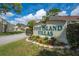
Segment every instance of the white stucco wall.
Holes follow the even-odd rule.
[[[62,26],[62,30],[59,31],[55,30],[57,31],[53,31],[52,30],[53,34],[52,36],[44,35],[39,35],[38,32],[39,31],[42,29],[39,30],[36,30],[35,27],[41,27],[42,24],[38,24],[34,26],[33,31],[33,35],[44,37],[50,37],[48,38],[53,37],[54,37],[58,39],[60,41],[65,43],[69,43],[67,41],[66,34],[66,30],[64,26],[66,23],[66,21],[62,22],[63,21],[53,21],[46,23],[46,26],[49,26],[47,27],[52,26],[50,27],[54,26],[58,27],[56,26]]]

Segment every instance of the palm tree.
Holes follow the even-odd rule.
[[[28,31],[31,36],[33,33],[33,28],[36,23],[36,21],[35,20],[31,20],[29,21],[28,21],[27,25],[29,28],[30,29],[26,29],[26,34]]]
[[[43,16],[41,21],[42,23],[46,23],[49,18],[48,16]]]
[[[32,30],[33,30],[33,26],[37,23],[36,22],[35,20],[30,20],[29,22],[28,20],[27,26]]]
[[[51,15],[56,16],[61,10],[57,8],[52,8],[54,9],[49,10],[47,13],[48,17],[49,16]]]
[[[46,23],[46,22],[49,18],[49,16],[52,16],[50,15],[55,16],[61,11],[61,10],[57,8],[54,8],[50,10],[47,12],[47,15],[42,17],[42,22],[45,23]]]

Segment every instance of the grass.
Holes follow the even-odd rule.
[[[15,34],[24,33],[22,32],[19,31],[15,32],[0,32],[0,36],[6,35],[10,35]]]
[[[2,55],[7,56],[23,56],[28,55],[26,56],[31,55],[36,55],[40,50],[38,46],[36,45],[34,45],[25,41],[26,40],[21,40],[11,43],[8,44],[3,46],[0,46],[0,55],[4,56]]]
[[[69,56],[74,55],[72,56],[77,55],[75,56],[79,55],[79,53],[78,52],[74,52],[70,50],[65,49],[67,50],[61,49],[51,49],[40,47],[36,45],[25,41],[25,38],[24,40],[20,40],[15,42],[10,43],[6,45],[0,46],[0,56]]]

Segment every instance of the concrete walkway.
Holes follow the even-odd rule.
[[[26,38],[26,37],[25,33],[22,33],[18,34],[10,35],[4,36],[0,36],[0,45],[2,45],[12,42]]]

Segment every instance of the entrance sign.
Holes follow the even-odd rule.
[[[43,22],[39,22],[37,23],[36,24],[33,28],[33,35],[39,36],[42,37],[46,37],[50,38],[53,37],[62,42],[67,43],[68,43],[66,33],[67,25],[73,23],[74,21],[79,23],[79,17],[67,16],[51,16],[53,15],[49,16],[48,20],[44,23]]]
[[[57,31],[61,31],[63,27],[61,26],[63,25],[54,25],[50,24],[52,25],[47,25],[43,24],[43,25],[35,27],[34,26],[34,30],[37,30],[38,31],[38,35],[42,35],[49,36],[53,36],[53,32]]]
[[[66,21],[60,21],[62,20],[55,21],[57,20],[51,20],[53,21],[48,21],[48,23],[43,24],[45,23],[40,23],[36,24],[33,28],[33,35],[39,36],[42,37],[46,37],[50,38],[53,37],[62,42],[67,43],[69,42],[67,42],[66,31],[66,27],[65,29],[66,25]]]
[[[57,36],[57,32],[58,33],[63,30],[63,25],[59,24],[40,24],[42,25],[38,25],[33,28],[35,29],[33,29],[35,34],[40,36],[53,37]]]

